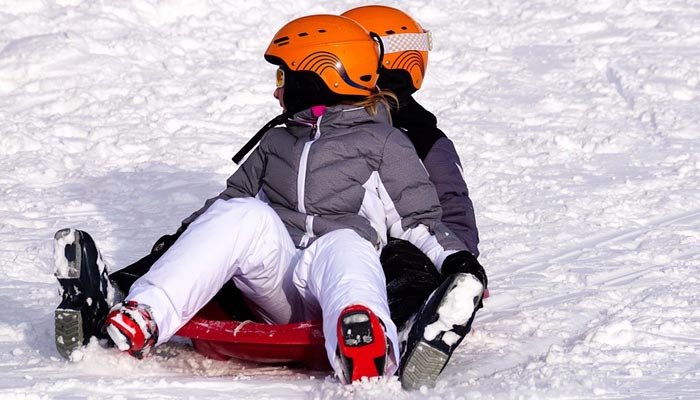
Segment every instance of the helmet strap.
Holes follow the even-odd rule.
[[[378,64],[377,73],[381,72],[383,62],[384,54],[384,44],[381,37],[377,34],[373,32],[370,32],[370,37],[378,44],[379,48],[379,57]]]

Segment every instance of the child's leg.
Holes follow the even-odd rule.
[[[292,305],[299,302],[292,297],[298,296],[291,283],[291,259],[296,251],[285,227],[277,215],[267,204],[253,198],[217,200],[205,213],[195,220],[174,244],[153,266],[148,273],[135,282],[126,298],[150,306],[159,331],[159,343],[165,342],[203,307],[228,280],[234,280],[262,320],[272,323],[287,323],[293,318]]]
[[[339,373],[341,366],[336,363],[336,353],[338,346],[337,330],[339,317],[344,308],[356,304],[362,305],[370,309],[385,325],[387,337],[391,343],[392,349],[390,358],[387,362],[386,376],[393,375],[397,367],[398,344],[396,328],[390,317],[387,301],[384,275],[379,260],[378,253],[370,243],[351,230],[343,229],[322,236],[305,249],[294,271],[294,281],[306,304],[309,318],[322,318],[328,358],[335,371]]]

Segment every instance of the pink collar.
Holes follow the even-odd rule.
[[[325,111],[327,107],[324,105],[318,105],[316,106],[312,106],[311,109],[313,116],[317,118],[321,116]]]

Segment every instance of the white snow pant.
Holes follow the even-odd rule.
[[[267,323],[276,324],[322,319],[328,358],[335,371],[339,371],[335,356],[337,345],[337,323],[341,310],[350,305],[360,304],[370,308],[385,324],[393,350],[388,365],[387,376],[392,376],[398,366],[397,329],[391,320],[386,295],[385,280],[378,253],[369,242],[350,229],[337,230],[318,238],[305,250],[296,249],[282,221],[269,205],[254,198],[218,200],[202,215],[196,219],[173,245],[152,267],[149,272],[134,283],[126,299],[149,305],[159,330],[158,344],[166,342],[203,307],[207,304],[227,281],[232,279],[243,294],[254,314]]]

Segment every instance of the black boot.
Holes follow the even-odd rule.
[[[437,270],[431,260],[419,249],[408,241],[393,239],[383,248],[380,258],[386,279],[387,293],[391,317],[397,328],[401,329],[406,323],[420,308],[433,291],[440,285],[444,278]]]
[[[85,232],[73,229],[62,229],[55,233],[54,244],[56,270],[55,275],[59,283],[62,300],[55,312],[55,341],[58,352],[64,357],[69,358],[72,352],[87,344],[92,336],[102,339],[108,338],[104,326],[104,322],[112,305],[121,300],[122,295],[109,281],[107,268],[92,238]]]
[[[399,374],[399,378],[405,390],[417,390],[422,386],[433,387],[438,377],[448,362],[453,352],[471,329],[471,325],[478,305],[482,299],[484,288],[482,282],[473,275],[468,273],[453,273],[431,294],[411,322],[404,327],[408,332],[405,348],[402,352]]]

